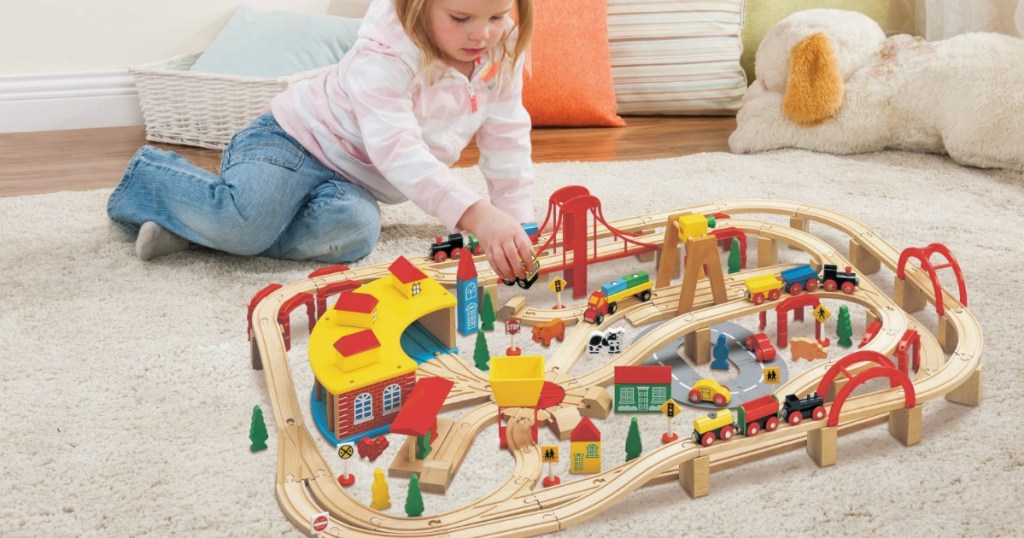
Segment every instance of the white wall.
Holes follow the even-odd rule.
[[[130,66],[203,50],[239,5],[271,10],[275,9],[356,17],[361,16],[369,0],[0,0],[0,133],[84,128],[142,124],[135,87],[128,70]]]
[[[0,5],[0,76],[124,69],[132,65],[160,59],[187,52],[198,52],[206,46],[238,5],[247,5],[259,8],[351,15],[364,0],[44,0],[1,0]]]

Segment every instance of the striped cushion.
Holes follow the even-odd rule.
[[[612,69],[619,114],[645,115],[732,114],[740,108],[740,101],[747,86],[745,75],[740,65],[742,51],[741,30],[743,18],[744,0],[608,0],[608,27]]]

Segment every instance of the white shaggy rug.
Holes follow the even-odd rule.
[[[300,280],[316,265],[234,257],[198,249],[143,263],[134,258],[132,244],[112,240],[105,219],[106,190],[0,199],[0,388],[0,466],[0,536],[246,536],[297,535],[275,502],[276,436],[263,373],[250,370],[245,330],[246,306],[253,293],[270,283]],[[693,535],[943,536],[1020,534],[1024,489],[1024,386],[1020,372],[1024,249],[1021,245],[1024,176],[965,168],[943,157],[902,152],[843,157],[782,150],[752,157],[719,153],[643,162],[539,164],[538,217],[551,190],[573,183],[583,183],[604,202],[606,216],[613,219],[716,200],[765,197],[797,201],[842,211],[868,224],[898,248],[944,241],[958,258],[967,279],[970,305],[986,333],[982,406],[971,408],[937,400],[924,405],[923,442],[907,449],[890,437],[884,424],[839,437],[839,464],[819,470],[801,449],[711,475],[711,495],[693,501],[676,482],[641,489],[605,514],[561,532],[560,536],[632,536],[670,533]],[[485,493],[513,463],[497,449],[496,428],[485,429],[446,496],[425,495],[426,516],[450,510]],[[364,263],[389,262],[398,254],[419,255],[440,228],[408,204],[387,208],[381,245]],[[602,421],[606,468],[622,461],[628,416]],[[271,436],[270,450],[250,454],[248,434],[252,405],[263,405]],[[293,323],[296,343],[290,362],[302,395],[312,383],[304,355],[304,323]],[[361,461],[351,466],[358,480],[352,494],[368,503],[373,466]],[[642,417],[644,446],[656,446],[664,419]],[[391,480],[392,515],[404,514],[405,482]],[[399,443],[397,437],[378,464],[386,466]],[[491,349],[505,345],[505,335],[492,335]],[[693,413],[675,422],[684,434]],[[476,169],[457,172],[480,183]],[[845,253],[845,239],[826,235]],[[892,274],[885,270],[872,278],[889,281]]]

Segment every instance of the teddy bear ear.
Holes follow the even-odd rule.
[[[783,100],[783,114],[798,125],[809,126],[818,125],[835,115],[841,106],[844,93],[844,87],[838,61],[826,35],[820,32],[808,36],[795,45],[792,50],[790,56],[787,84]]]

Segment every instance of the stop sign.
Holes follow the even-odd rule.
[[[317,533],[321,533],[327,529],[329,521],[329,516],[328,512],[323,512],[318,514],[313,515],[311,519],[311,528],[312,532]]]
[[[506,334],[512,335],[520,332],[521,325],[521,321],[517,318],[509,318],[505,323]]]

